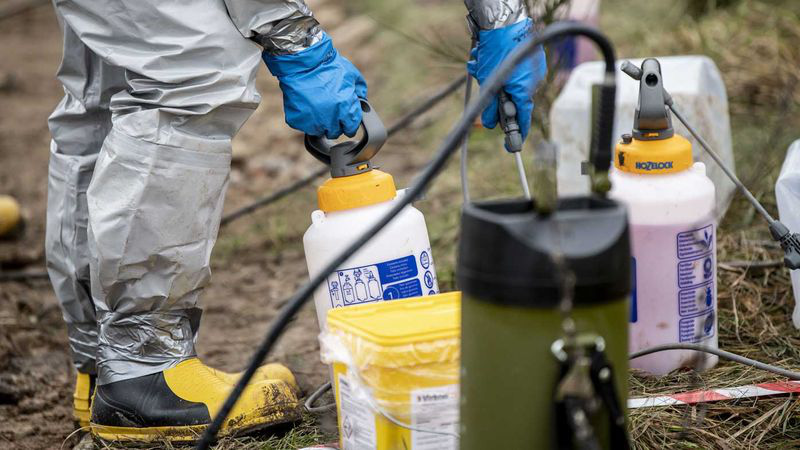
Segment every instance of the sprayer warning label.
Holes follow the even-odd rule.
[[[679,338],[680,342],[685,342],[696,343],[705,340],[714,336],[716,329],[716,317],[713,309],[694,317],[685,318],[681,318],[679,322]]]
[[[695,316],[700,313],[704,313],[712,310],[714,306],[714,285],[710,280],[704,284],[688,289],[683,289],[679,291],[679,313],[681,317]]]
[[[412,425],[417,429],[411,431],[412,450],[454,450],[458,448],[458,442],[457,438],[459,425],[459,388],[458,384],[412,390],[410,394],[411,398],[411,413]]]
[[[678,259],[677,270],[679,326],[679,342],[699,342],[714,336],[716,332],[715,297],[715,247],[714,225],[710,224],[701,228],[677,233],[677,253]]]
[[[328,278],[328,286],[331,303],[333,308],[379,301],[421,296],[425,294],[438,293],[437,281],[433,271],[432,261],[429,250],[421,252],[419,258],[412,255],[371,265],[338,270]]]
[[[686,259],[695,258],[712,252],[714,243],[714,227],[712,223],[706,226],[698,229],[678,233],[677,238],[677,254],[679,259]]]
[[[377,436],[375,424],[375,418],[371,410],[365,405],[357,401],[354,397],[354,393],[350,385],[343,375],[340,374],[338,379],[339,383],[340,411],[340,427],[341,439],[344,450],[372,450],[376,448],[376,444]]]
[[[695,259],[678,261],[678,287],[685,288],[702,284],[711,281],[714,276],[714,254],[708,254]]]

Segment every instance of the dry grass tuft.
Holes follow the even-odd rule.
[[[630,432],[636,448],[716,448],[720,449],[743,448],[796,448],[800,446],[800,399],[788,397],[761,400],[749,399],[713,403],[688,407],[682,406],[633,410],[630,416]],[[800,339],[791,322],[791,313],[794,305],[788,271],[782,268],[761,270],[719,270],[719,344],[721,348],[759,360],[795,370],[800,369]],[[679,371],[660,379],[650,378],[635,374],[630,375],[631,396],[658,395],[704,389],[723,388],[779,380],[776,376],[730,362],[720,361],[717,367],[699,375],[689,370]],[[763,226],[746,231],[722,233],[719,243],[719,260],[767,261],[781,258],[780,251],[768,242],[746,239],[745,236],[761,236]]]

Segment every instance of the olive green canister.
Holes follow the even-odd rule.
[[[594,196],[562,199],[550,215],[539,215],[531,201],[517,200],[465,204],[462,215],[462,227],[457,269],[457,282],[463,293],[462,308],[460,446],[461,450],[564,448],[563,429],[557,424],[555,398],[565,370],[552,345],[564,336],[562,329],[563,318],[559,305],[566,285],[573,298],[572,316],[577,333],[595,335],[602,339],[604,355],[614,374],[609,383],[621,408],[616,424],[624,431],[624,413],[627,394],[627,342],[631,261],[627,219],[624,207],[610,199]],[[601,448],[619,448],[619,440],[614,445],[610,416],[601,409],[591,417],[591,424]],[[571,273],[574,278],[565,284],[564,273]]]

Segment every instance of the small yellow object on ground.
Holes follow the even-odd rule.
[[[19,203],[12,197],[5,195],[0,195],[0,237],[10,234],[17,229],[21,221],[21,209]]]

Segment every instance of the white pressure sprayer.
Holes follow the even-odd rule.
[[[320,272],[333,258],[373,225],[404,195],[404,191],[397,191],[391,175],[373,168],[370,160],[377,154],[387,137],[386,130],[377,114],[366,101],[361,100],[363,119],[362,124],[363,136],[359,142],[349,141],[331,146],[324,138],[305,135],[305,144],[308,151],[319,160],[331,167],[331,178],[318,188],[318,209],[311,214],[312,223],[303,238],[306,259],[309,272],[312,277]],[[332,308],[363,304],[380,301],[437,294],[439,290],[425,219],[421,212],[409,205],[388,225],[342,265],[315,291],[314,298],[320,329],[325,329],[327,311]]]
[[[611,196],[628,207],[631,234],[633,287],[630,322],[629,347],[631,353],[661,344],[690,343],[717,348],[717,316],[715,187],[708,177],[703,162],[693,162],[691,144],[685,137],[675,134],[667,107],[658,60],[648,59],[642,63],[640,89],[632,134],[625,134],[616,147]],[[631,366],[658,376],[687,365],[702,370],[715,366],[717,356],[686,350],[674,350],[631,360]]]

